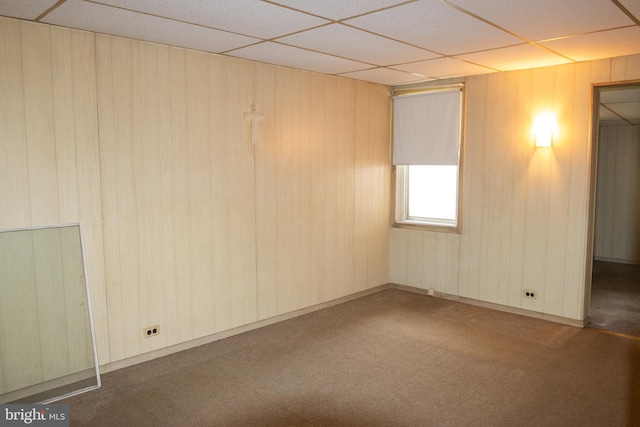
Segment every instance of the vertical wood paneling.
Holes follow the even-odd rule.
[[[613,203],[614,228],[612,231],[612,239],[615,244],[611,251],[612,257],[620,259],[625,255],[628,242],[628,225],[630,214],[630,197],[632,188],[630,179],[630,172],[633,166],[631,157],[632,151],[632,145],[621,143],[625,140],[630,140],[630,129],[619,129],[618,136],[620,143],[616,144],[615,159],[616,170],[614,181],[614,188],[617,190],[614,192]]]
[[[101,200],[100,175],[98,160],[95,71],[95,47],[93,34],[2,18],[0,22],[0,51],[2,66],[0,70],[0,159],[0,197],[3,201],[0,211],[0,228],[5,229],[81,222],[85,239],[94,314],[98,324],[103,325],[97,333],[101,361],[108,362],[108,353],[102,248]],[[87,337],[79,338],[81,324],[74,324],[67,329],[65,339],[53,334],[52,323],[40,321],[42,345],[45,353],[60,355],[60,361],[33,364],[39,372],[32,377],[47,380],[74,369],[85,369],[87,356],[93,362],[92,354],[87,355]],[[38,263],[39,282],[32,299],[33,307],[20,306],[16,308],[35,314],[53,313],[58,317],[73,307],[63,297],[73,301],[81,296],[49,288],[54,278],[64,274],[51,257],[50,264]],[[36,354],[21,356],[27,364]],[[44,246],[35,246],[37,252]]]
[[[100,102],[99,114],[100,154],[101,165],[106,162],[125,165],[131,161],[131,154],[121,152],[119,145],[130,139],[132,109],[130,97],[125,95],[133,93],[128,71],[131,67],[131,62],[124,62],[131,56],[120,52],[131,52],[131,42],[123,39],[115,39],[97,35],[96,45],[97,53],[97,91]],[[104,185],[102,191],[102,200],[104,240],[105,279],[108,287],[107,295],[110,361],[125,358],[125,321],[124,314],[126,310],[126,281],[129,274],[122,263],[119,253],[122,235],[127,235],[127,231],[122,229],[121,223],[132,221],[131,214],[122,210],[126,202],[120,194],[126,175],[118,170],[101,167],[101,178]],[[114,57],[120,58],[115,62]]]
[[[106,304],[109,308],[107,321],[104,326],[108,328],[109,343],[108,341],[109,360],[116,360],[124,355],[123,341],[110,338],[123,335],[122,316],[117,314],[122,311],[121,294],[121,273],[116,255],[118,243],[118,204],[103,203],[109,200],[117,200],[116,186],[112,185],[102,189],[102,212],[104,236],[104,243],[105,281],[110,285],[107,293]],[[116,133],[116,115],[118,110],[116,101],[110,94],[114,91],[113,87],[118,81],[113,69],[113,65],[110,56],[113,49],[112,39],[97,35],[96,40],[96,68],[102,72],[97,72],[97,96],[100,100],[101,108],[99,109],[100,137],[109,140],[117,140]],[[100,161],[110,161],[115,162],[116,156],[115,146],[100,144]],[[107,170],[100,169],[102,182],[114,182],[117,178],[117,173]],[[106,265],[110,265],[109,270],[106,269]]]
[[[158,191],[156,203],[159,207],[161,214],[156,223],[164,232],[159,235],[156,242],[160,251],[156,263],[159,263],[154,292],[150,295],[145,325],[153,326],[158,319],[163,322],[162,339],[156,341],[150,340],[147,348],[152,349],[163,347],[171,342],[175,342],[177,317],[176,302],[177,298],[176,289],[175,242],[173,220],[174,215],[173,202],[173,186],[174,178],[171,172],[173,165],[172,115],[171,80],[171,48],[164,46],[158,46],[156,51],[157,59],[157,119],[155,136],[157,148],[157,155],[154,160],[158,163]]]
[[[640,57],[634,56],[535,70],[472,77],[467,80],[467,134],[464,177],[464,219],[462,236],[394,229],[388,234],[389,173],[388,94],[384,87],[122,39],[6,19],[0,20],[0,54],[3,66],[0,72],[2,153],[0,224],[4,228],[81,221],[87,248],[87,266],[92,287],[101,363],[113,361],[379,285],[388,280],[459,295],[576,318],[583,318],[588,190],[590,83],[640,78]],[[534,111],[548,102],[558,111],[565,134],[547,157],[530,147],[529,129]],[[265,118],[258,126],[258,146],[248,144],[249,124],[241,118],[254,101]],[[521,289],[527,287],[542,290],[538,302],[522,302]],[[161,323],[161,336],[143,340],[141,327]]]
[[[451,287],[456,295],[582,320],[588,312],[588,296],[584,292],[589,263],[587,259],[588,208],[590,153],[591,84],[637,78],[640,73],[638,55],[627,57],[466,78],[466,128],[462,234],[459,238],[459,257],[457,261],[458,289]],[[393,229],[391,233],[391,280],[418,287],[432,287],[425,277],[443,245],[428,232]],[[550,150],[534,149],[530,131],[535,114],[544,110],[556,111],[561,134]],[[538,290],[538,300],[522,299],[522,289]],[[607,157],[601,167],[614,168],[615,161]],[[626,245],[627,239],[621,235],[613,239]],[[622,157],[633,157],[634,153],[629,152]],[[620,222],[628,223],[626,215]],[[436,284],[436,290],[446,287]]]
[[[460,235],[447,233],[425,232],[417,232],[410,230],[393,228],[390,234],[390,257],[391,261],[390,282],[427,289],[432,288],[437,291],[457,296],[459,280]]]
[[[137,285],[139,289],[137,295],[139,307],[132,306],[132,310],[138,311],[138,330],[129,326],[130,337],[141,343],[141,347],[126,345],[137,354],[160,346],[165,337],[161,335],[159,340],[140,340],[139,336],[143,327],[159,324],[166,325],[168,321],[157,307],[162,307],[162,285],[164,274],[162,236],[157,230],[162,230],[163,218],[167,213],[162,209],[163,175],[169,172],[163,169],[162,156],[164,148],[159,140],[160,120],[160,102],[159,97],[164,88],[160,87],[159,74],[160,64],[158,58],[159,46],[138,43],[135,47],[133,69],[134,94],[133,101],[133,178],[136,190],[138,225],[136,232],[138,236],[138,254],[122,254],[138,262]],[[146,141],[154,141],[154,146],[150,146]]]
[[[209,85],[217,90],[209,96],[210,113],[221,118],[219,131],[212,134],[212,183],[214,206],[213,226],[215,247],[214,260],[216,267],[214,274],[216,318],[216,330],[224,330],[257,320],[256,280],[255,205],[254,148],[251,138],[251,123],[243,118],[244,113],[250,111],[253,97],[252,68],[251,63],[236,61],[223,61],[211,56],[209,61],[217,63],[226,77],[219,80],[215,74],[209,74]],[[225,98],[227,102],[221,108],[220,101]],[[229,278],[233,278],[234,285],[230,287]]]
[[[353,201],[354,211],[354,287],[358,290],[363,289],[368,280],[369,270],[367,262],[368,249],[367,232],[371,219],[368,215],[368,211],[370,192],[370,172],[368,168],[369,163],[369,148],[368,143],[370,130],[368,121],[370,104],[369,93],[366,83],[356,82],[355,86],[356,108],[354,125],[355,129],[354,137],[355,147],[354,172],[355,197]]]
[[[1,188],[13,207],[2,211],[2,226],[11,227],[65,221],[81,221],[87,248],[87,266],[92,287],[101,364],[117,360],[352,293],[388,282],[389,122],[389,93],[383,86],[303,72],[108,36],[2,19],[4,66],[0,82],[8,103],[2,102],[3,152],[8,160],[0,172],[10,185]],[[254,101],[265,119],[258,123],[258,146],[250,144],[250,123],[242,118]],[[142,339],[142,327],[161,324],[161,335],[149,340]]]
[[[187,157],[188,173],[187,187],[180,190],[187,193],[189,210],[185,219],[186,229],[182,230],[187,241],[189,257],[187,264],[189,270],[190,290],[189,294],[191,314],[189,334],[193,338],[206,335],[215,331],[215,304],[214,271],[220,261],[213,258],[213,208],[214,204],[212,186],[212,144],[209,140],[212,123],[211,119],[221,120],[209,111],[208,99],[213,88],[209,85],[208,73],[222,72],[218,69],[208,70],[208,54],[190,51],[187,55],[186,80],[186,131],[185,152],[175,154]]]
[[[548,232],[549,237],[546,251],[548,268],[546,273],[544,294],[544,312],[556,315],[563,315],[566,280],[565,281],[568,237],[569,198],[565,196],[571,192],[570,182],[572,146],[568,137],[573,135],[573,120],[574,105],[570,102],[574,97],[575,64],[557,67],[554,82],[554,98],[555,104],[550,108],[557,113],[558,126],[563,131],[558,133],[553,149],[553,159],[551,163],[550,174],[551,183],[550,192],[550,204]]]
[[[112,358],[119,359],[256,321],[255,219],[253,146],[250,139],[250,123],[243,120],[243,113],[251,108],[252,70],[250,63],[220,59],[207,54],[108,37],[100,37],[98,83],[100,98],[107,100],[100,106],[103,183],[111,188],[104,196],[104,215],[114,219],[106,222],[105,258],[108,272],[113,273],[110,294],[114,302],[109,321],[112,332]],[[167,333],[147,340],[143,338],[142,329],[158,323]]]
[[[370,225],[369,234],[369,263],[373,267],[366,289],[376,283],[387,283],[389,279],[389,269],[388,265],[389,253],[389,233],[382,225],[390,223],[391,184],[391,171],[389,166],[391,163],[389,125],[391,114],[388,88],[377,85],[368,84],[374,102],[370,103],[371,113],[369,120],[371,128],[370,137],[370,143],[372,147],[372,156],[371,160],[372,180],[370,184],[372,189],[372,201],[371,208],[373,221]]]
[[[603,149],[606,147],[611,148],[612,144],[608,142],[610,138],[609,136],[611,132],[615,132],[616,128],[612,127],[604,127],[599,129],[598,158],[598,165],[596,185],[596,197],[594,235],[594,257],[602,257],[608,247],[605,241],[610,240],[611,232],[605,232],[605,228],[610,222],[611,215],[606,215],[606,209],[613,205],[609,203],[605,203],[607,184],[606,186],[610,168],[609,163],[610,157],[608,153],[611,150]]]
[[[484,159],[483,146],[485,123],[487,89],[489,76],[480,76],[475,79],[476,84],[469,84],[465,86],[466,108],[465,119],[466,135],[464,143],[465,166],[463,172],[463,232],[461,238],[460,261],[460,277],[459,292],[471,298],[480,298],[480,278],[477,274],[480,258],[469,255],[480,252],[481,232],[481,225],[483,217],[483,198],[484,178],[483,168],[473,166]]]
[[[259,122],[258,140],[255,149],[255,176],[256,218],[257,306],[259,319],[269,318],[278,314],[278,272],[277,268],[278,250],[277,242],[278,230],[276,226],[278,211],[277,195],[278,191],[277,170],[277,152],[275,144],[277,139],[276,104],[276,94],[278,90],[277,67],[260,64],[254,64],[255,94],[255,100],[258,111],[264,115],[264,120]]]
[[[546,251],[549,243],[549,235],[546,231],[550,223],[551,173],[551,167],[554,160],[554,151],[534,148],[533,141],[529,140],[527,144],[532,147],[527,168],[527,197],[525,201],[526,213],[524,227],[524,258],[522,278],[522,288],[535,290],[540,293],[545,292],[546,276],[550,266],[547,261]],[[530,83],[532,88],[530,100],[530,118],[521,125],[530,129],[536,115],[545,111],[554,111],[555,68],[532,69]],[[529,310],[542,311],[544,304],[544,299],[540,297],[534,300],[530,299],[521,299],[521,306]]]
[[[336,95],[331,86],[332,81],[318,75],[312,77],[309,96],[313,103],[313,107],[310,111],[310,126],[308,135],[309,157],[313,159],[309,164],[309,219],[310,265],[309,276],[312,301],[321,301],[334,292],[337,284],[336,270],[337,266],[335,257],[329,256],[326,252],[327,247],[335,247],[335,237],[332,233],[328,233],[328,224],[340,224],[337,220],[335,174],[325,174],[336,162],[335,153],[336,145],[330,131],[337,129],[326,125],[331,122],[329,111],[326,110],[327,101]]]
[[[21,26],[23,47],[22,51],[25,112],[29,181],[29,189],[32,209],[31,214],[31,220],[34,225],[48,225],[59,224],[60,216],[58,194],[58,179],[55,160],[56,156],[56,143],[54,130],[54,107],[52,83],[52,61],[50,27],[24,22]]]
[[[439,276],[444,277],[444,282],[437,282],[442,284],[442,292],[443,292],[453,295],[457,295],[459,291],[459,277],[458,264],[460,253],[460,241],[459,236],[446,234],[448,235],[437,236],[441,245],[444,244],[444,250],[441,251],[446,254],[444,257],[446,261],[444,262],[445,272]],[[443,264],[439,262],[438,267],[442,266]]]
[[[634,55],[630,56],[625,56],[613,58],[609,61],[611,65],[610,70],[611,75],[609,81],[614,82],[619,82],[640,79],[640,55]],[[603,80],[597,80],[600,82]]]
[[[169,258],[173,260],[174,270],[174,282],[168,286],[167,303],[175,313],[174,322],[166,325],[167,337],[168,342],[182,342],[191,338],[193,328],[191,315],[193,296],[195,291],[190,268],[189,228],[190,196],[186,190],[190,179],[190,171],[189,158],[186,154],[188,145],[187,104],[188,93],[187,88],[187,56],[190,52],[180,49],[169,49],[169,77],[170,117],[169,122],[171,139],[167,156],[168,166],[173,169],[174,173],[171,177],[170,205],[173,215],[170,221],[167,225],[172,235],[173,245],[168,254]],[[171,295],[176,298],[170,300]]]
[[[640,231],[637,224],[640,188],[640,160],[639,156],[640,134],[640,127],[634,126],[600,127],[600,135],[598,157],[599,167],[597,181],[597,190],[594,257],[615,260],[622,262],[640,263]]]
[[[477,201],[481,204],[477,207],[482,210],[481,218],[494,217],[499,211],[504,218],[508,218],[509,211],[503,207],[500,198],[500,193],[495,190],[501,186],[504,164],[502,160],[503,155],[498,142],[505,139],[502,134],[503,127],[488,127],[485,131],[482,155],[483,163],[487,166],[491,164],[501,166],[492,168],[482,168],[483,177],[480,182],[482,186],[478,193],[483,199]],[[499,282],[496,276],[496,263],[501,260],[491,254],[500,253],[500,239],[502,222],[484,221],[480,223],[479,231],[480,236],[477,242],[483,249],[478,260],[479,277],[487,278],[478,282],[477,296],[481,299],[485,299],[490,295],[496,295],[495,287]],[[503,122],[503,112],[500,107],[503,103],[505,86],[493,75],[489,75],[487,81],[487,96],[483,99],[485,103],[486,121],[496,122]]]
[[[2,168],[0,168],[0,198],[0,219],[2,228],[17,227],[25,227],[31,225],[31,215],[30,198],[25,196],[29,191],[29,187],[26,138],[25,105],[23,89],[21,23],[15,20],[0,19],[0,61],[3,65],[0,69],[0,129],[0,156]]]
[[[302,260],[301,241],[298,237],[302,232],[301,206],[298,196],[301,183],[299,160],[301,110],[303,106],[300,97],[301,75],[288,70],[278,69],[276,75],[278,91],[276,93],[276,110],[274,119],[276,123],[276,139],[273,146],[276,151],[276,185],[278,190],[276,194],[277,207],[276,228],[276,246],[278,251],[276,259],[276,277],[278,314],[302,307],[304,295],[299,292]]]
[[[71,56],[73,80],[72,85],[75,149],[75,169],[77,194],[67,190],[64,197],[60,197],[61,205],[75,206],[75,203],[65,202],[66,198],[78,197],[78,206],[77,219],[61,218],[65,222],[80,222],[83,246],[86,260],[87,280],[89,284],[93,318],[96,326],[95,330],[98,359],[104,363],[109,362],[109,357],[104,259],[101,176],[99,154],[98,121],[96,83],[96,41],[93,33],[71,31]],[[67,153],[69,159],[73,156]]]
[[[489,269],[497,287],[494,298],[501,304],[508,304],[510,295],[508,290],[510,289],[508,275],[504,274],[505,269],[510,269],[514,249],[518,245],[514,243],[512,234],[513,226],[518,220],[517,211],[514,207],[514,197],[519,191],[515,190],[521,181],[510,179],[516,168],[521,167],[519,162],[507,159],[519,159],[518,147],[522,145],[514,142],[518,140],[515,124],[517,120],[517,109],[508,107],[506,100],[511,94],[517,93],[518,80],[516,74],[510,74],[498,88],[500,103],[493,108],[500,114],[500,120],[504,125],[497,136],[498,140],[502,139],[512,142],[503,147],[498,146],[494,148],[494,154],[505,166],[498,179],[492,183],[497,198],[496,203],[504,213],[504,217],[495,236],[497,247],[495,252],[498,256],[488,258],[491,262]],[[504,191],[495,191],[500,187]]]
[[[257,79],[256,94],[265,95],[274,90],[260,87],[264,84],[276,85],[274,106],[267,106],[262,145],[256,147],[257,212],[266,212],[257,219],[257,251],[260,317],[284,313],[291,310],[341,297],[388,281],[388,211],[384,197],[388,200],[389,150],[388,92],[377,90],[377,86],[354,81],[310,74],[274,67],[276,72]]]
[[[528,166],[531,147],[531,134],[528,126],[522,124],[530,122],[529,98],[532,89],[530,83],[530,72],[524,72],[513,75],[515,82],[514,93],[516,97],[515,105],[509,104],[507,120],[511,128],[509,148],[506,149],[507,153],[506,159],[509,169],[506,180],[511,187],[511,195],[505,196],[511,200],[510,208],[512,212],[509,234],[510,245],[504,249],[509,251],[508,273],[504,275],[503,279],[506,283],[506,300],[500,300],[504,305],[518,306],[522,297],[522,286],[514,286],[514,283],[521,283],[522,273],[525,261],[524,256],[524,227],[526,215],[527,181],[525,172]],[[500,295],[505,295],[503,287]]]
[[[407,270],[406,263],[407,263],[406,248],[406,238],[407,234],[405,230],[392,228],[390,232],[390,249],[389,262],[390,266],[389,273],[391,283],[402,284],[407,284],[406,274]]]
[[[74,94],[73,90],[74,82],[73,62],[71,56],[73,51],[71,30],[61,28],[51,27],[51,51],[55,53],[52,57],[51,78],[52,84],[53,110],[55,149],[55,157],[57,169],[57,176],[60,182],[58,200],[59,198],[60,222],[69,223],[77,219],[79,208],[76,147],[75,128],[75,114],[66,114],[67,111],[74,111]]]
[[[588,248],[587,235],[589,228],[587,223],[588,211],[588,196],[590,189],[589,177],[593,163],[590,141],[591,136],[590,121],[592,105],[592,83],[608,81],[610,69],[609,60],[598,61],[576,64],[576,72],[574,84],[573,117],[571,144],[571,190],[568,195],[569,201],[568,242],[573,242],[573,247],[568,247],[566,256],[565,291],[563,312],[566,317],[577,319],[584,319],[588,312],[590,294],[585,294],[585,281],[590,273],[590,261],[585,267],[585,261]]]
[[[424,236],[414,233],[407,234],[407,265],[412,267],[407,269],[407,282],[417,284],[414,286],[422,287],[424,281],[423,276],[425,269],[422,265],[424,258],[423,251],[424,253]]]

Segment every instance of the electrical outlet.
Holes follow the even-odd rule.
[[[523,292],[523,297],[525,298],[532,299],[536,299],[538,294],[537,291],[524,289]]]
[[[435,289],[433,288],[429,288],[428,291],[428,295],[433,296],[435,295]]]
[[[145,338],[151,337],[154,336],[159,335],[160,332],[159,325],[155,325],[143,329],[143,333]]]

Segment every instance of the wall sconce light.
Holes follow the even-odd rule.
[[[555,113],[544,112],[539,114],[535,119],[532,131],[534,135],[536,143],[536,147],[550,147],[554,138],[558,133],[558,127]]]

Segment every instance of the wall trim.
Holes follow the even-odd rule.
[[[590,321],[589,317],[583,320],[573,319],[514,307],[458,296],[451,294],[436,291],[432,296],[438,298],[478,306],[495,310],[553,322],[575,327],[584,328]],[[427,295],[429,295],[429,290],[406,285],[394,284],[390,284],[391,288]]]
[[[293,311],[216,333],[181,343],[162,348],[128,358],[104,364],[100,366],[100,373],[103,374],[135,365],[146,362],[175,353],[204,345],[226,338],[237,335],[297,317],[327,308],[337,305],[372,294],[386,290],[390,288],[390,284],[385,284],[351,294],[346,296]]]
[[[307,314],[389,289],[396,289],[426,295],[430,295],[428,290],[406,285],[389,283],[352,294],[343,297],[276,316],[188,341],[145,353],[132,357],[100,365],[100,373],[103,374],[149,361],[175,353],[197,347],[239,334],[257,329]],[[436,291],[434,297],[510,313],[576,327],[584,328],[589,322],[589,318],[579,320],[487,302]]]

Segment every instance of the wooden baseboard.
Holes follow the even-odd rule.
[[[161,357],[207,344],[229,337],[300,316],[368,295],[382,291],[390,288],[390,284],[385,284],[352,294],[333,300],[311,306],[266,319],[199,338],[139,355],[105,364],[100,366],[100,372],[103,374],[113,371],[149,361]]]
[[[582,328],[584,328],[590,321],[588,317],[583,320],[573,319],[529,310],[493,303],[473,299],[440,292],[435,292],[433,296],[435,297],[468,304],[505,312],[516,314],[528,317],[551,321],[557,323]],[[411,292],[429,295],[429,291],[425,289],[405,285],[395,284],[390,284],[390,287]]]
[[[405,285],[389,283],[333,300],[308,307],[217,333],[132,357],[101,365],[99,370],[102,374],[131,366],[175,353],[193,348],[256,329],[283,321],[359,298],[391,288],[428,295],[428,290]],[[543,313],[476,300],[440,292],[435,292],[434,297],[455,301],[539,319],[551,321],[558,323],[582,328],[589,322],[588,318],[582,321]]]

